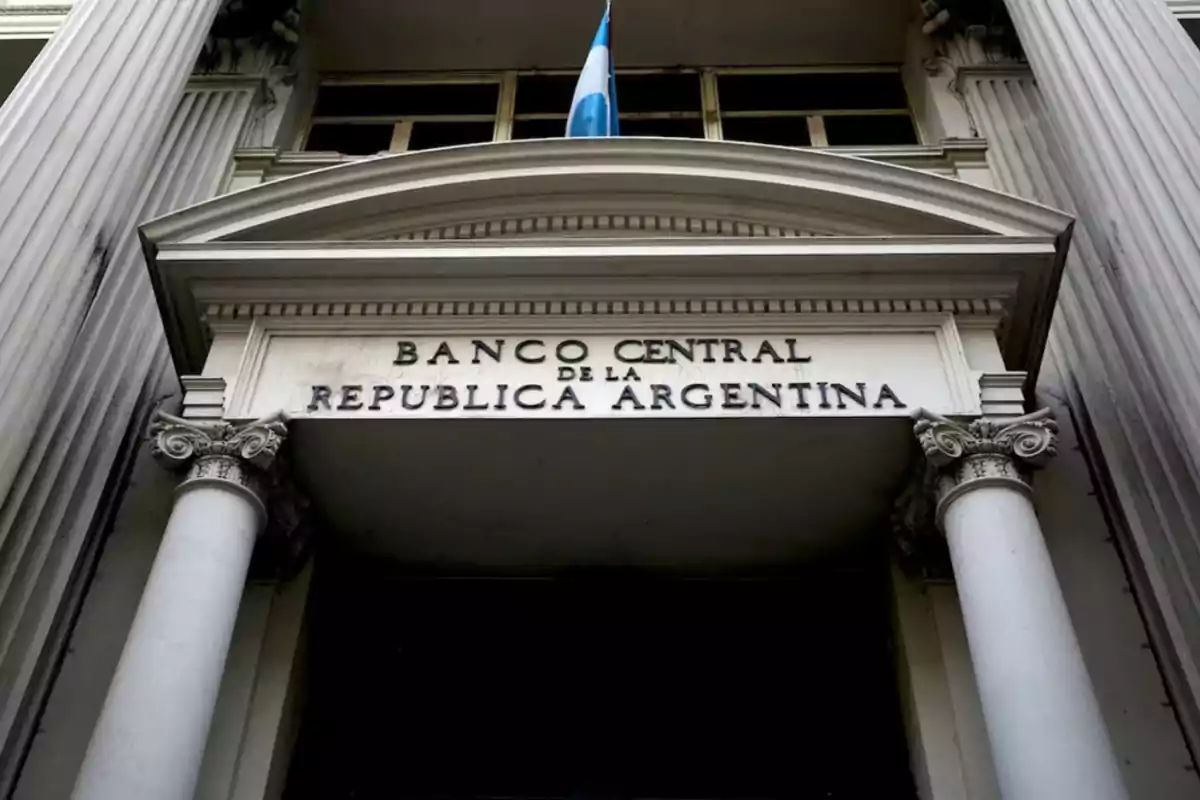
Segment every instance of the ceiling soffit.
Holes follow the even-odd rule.
[[[319,0],[310,5],[309,29],[318,69],[323,72],[364,72],[424,70],[577,69],[593,36],[602,4],[559,0],[441,0],[431,3],[366,0]],[[895,0],[706,0],[639,0],[619,5],[612,24],[620,66],[724,65],[899,64],[906,59],[906,35],[917,8]]]

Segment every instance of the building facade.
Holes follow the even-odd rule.
[[[1193,3],[1140,0],[957,2],[698,0],[618,4],[614,23],[621,138],[560,137],[599,3],[86,1],[0,3],[0,375],[0,794],[21,800],[486,797],[1194,798],[1200,790],[1200,435],[1196,294],[1200,294],[1200,63]]]

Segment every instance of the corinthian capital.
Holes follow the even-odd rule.
[[[180,487],[181,491],[185,487],[216,483],[247,493],[257,505],[264,519],[266,514],[266,492],[263,474],[273,465],[287,434],[287,416],[281,412],[247,424],[235,425],[225,421],[195,422],[158,411],[149,430],[152,455],[166,468],[173,471],[189,470]]]
[[[283,411],[238,427],[226,421],[194,422],[159,411],[156,415],[150,429],[152,455],[167,469],[178,470],[189,467],[199,458],[210,456],[221,456],[237,458],[263,470],[270,468],[287,434],[287,418]]]
[[[967,489],[983,485],[1007,485],[1029,492],[1029,471],[1043,465],[1056,454],[1057,425],[1049,408],[1019,418],[1002,420],[978,419],[966,424],[955,422],[923,409],[915,413],[914,431],[933,475],[939,515],[948,501]]]

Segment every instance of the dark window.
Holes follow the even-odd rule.
[[[702,106],[699,74],[690,73],[625,74],[617,73],[618,108],[623,113],[658,112],[691,112],[699,114]]]
[[[816,111],[834,109],[907,109],[907,99],[899,73],[881,73],[729,74],[717,76],[721,111]]]
[[[464,84],[454,83],[432,83],[428,84],[367,85],[329,85],[320,87],[314,112],[317,117],[374,116],[400,117],[477,114],[496,114],[500,87],[495,83]]]
[[[413,151],[466,144],[488,142],[492,141],[494,130],[494,122],[435,122],[418,120],[414,122],[407,149]]]
[[[368,124],[358,125],[336,124],[313,124],[304,148],[308,151],[332,151],[350,155],[370,155],[388,151],[393,133],[393,124]]]
[[[617,73],[618,108],[621,114],[621,134],[625,136],[655,136],[679,138],[705,138],[704,127],[701,117],[702,105],[699,73],[691,72],[670,72],[666,73]],[[532,74],[518,76],[514,115],[513,139],[551,138],[564,136],[568,114],[578,78],[577,74],[550,75]]]
[[[844,116],[837,115],[824,117],[827,138],[829,146],[859,146],[917,144],[917,138],[912,119],[907,115]]]
[[[566,117],[561,118],[514,120],[512,135],[514,139],[560,138],[565,135]]]
[[[563,114],[564,120],[569,111],[578,75],[548,75],[534,74],[519,76],[515,101],[515,112],[518,116],[526,114]]]
[[[789,146],[809,146],[811,143],[807,117],[801,116],[770,116],[766,117],[725,117],[722,123],[723,137],[727,140]]]
[[[351,155],[369,155],[392,150],[420,150],[493,140],[499,100],[499,82],[467,83],[425,83],[324,85],[319,88],[306,150],[331,150]]]
[[[672,118],[654,119],[625,119],[623,116],[620,122],[622,136],[635,136],[681,138],[705,138],[704,127],[701,119]]]
[[[717,75],[717,86],[723,136],[727,140],[794,146],[900,145],[917,143],[901,75],[894,71],[838,73],[734,73]]]

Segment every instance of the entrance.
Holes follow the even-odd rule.
[[[319,563],[311,606],[307,700],[285,794],[286,800],[419,798],[913,798],[891,651],[886,572],[881,559],[858,555],[792,570],[787,575],[738,579],[686,579],[607,570],[521,579],[458,579],[401,574],[378,557],[331,553]]]

